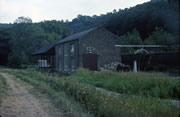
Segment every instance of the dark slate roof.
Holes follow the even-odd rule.
[[[49,55],[55,55],[55,45],[58,44],[66,42],[71,41],[78,39],[83,36],[84,36],[90,32],[96,29],[96,27],[94,28],[90,28],[92,29],[87,30],[74,34],[67,37],[62,40],[56,42],[52,44],[49,44],[41,48],[33,53],[31,54],[34,56],[38,56],[42,55],[46,56]]]
[[[41,48],[33,53],[32,54],[33,56],[44,55],[55,55],[55,48],[54,47],[55,43],[51,44],[49,44]]]
[[[94,28],[90,28],[92,29],[87,30],[77,33],[74,34],[67,37],[62,40],[59,41],[55,44],[65,43],[66,42],[75,40],[80,38],[84,36],[92,31],[96,29],[96,27]]]

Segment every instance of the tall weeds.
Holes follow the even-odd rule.
[[[73,77],[72,75],[72,79],[76,79],[83,83],[90,84],[94,86],[104,88],[111,91],[114,91],[118,93],[128,94],[132,94],[144,96],[148,96],[160,98],[173,98],[180,99],[180,80],[172,80],[169,76],[159,73],[142,73],[122,72],[118,73],[112,72],[92,72],[82,69],[80,69]]]
[[[2,101],[2,100],[5,96],[7,92],[6,93],[7,89],[7,84],[5,79],[0,73],[0,105]]]
[[[106,75],[102,75],[99,73],[94,73],[86,71],[81,73],[79,72],[75,75],[67,77],[49,76],[48,74],[44,73],[25,71],[13,71],[9,72],[15,75],[19,78],[34,85],[36,85],[40,87],[45,90],[45,92],[51,89],[54,91],[51,95],[54,95],[59,92],[62,92],[67,96],[71,98],[76,102],[80,104],[87,112],[92,114],[97,117],[135,117],[147,117],[145,116],[154,117],[174,117],[178,116],[179,110],[180,109],[169,102],[160,100],[160,98],[156,98],[147,96],[147,97],[128,98],[124,98],[113,96],[108,95],[106,92],[101,92],[97,90],[96,89],[91,83],[87,83],[80,78],[82,78],[86,76],[89,77],[95,77],[98,79],[103,78],[104,82],[106,81],[106,78],[109,74],[109,76],[113,76],[114,73],[103,73]],[[124,83],[128,82],[125,78]],[[45,85],[43,86],[43,88],[41,84]]]

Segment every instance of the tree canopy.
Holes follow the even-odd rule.
[[[113,15],[111,19],[107,22],[105,27],[109,30],[116,34],[120,36],[126,34],[126,33],[131,31],[135,28],[139,31],[140,35],[141,36],[143,40],[147,38],[152,31],[157,27],[161,27],[164,30],[170,33],[174,33],[172,34],[176,36],[179,31],[179,13],[178,6],[176,6],[172,5],[167,2],[159,1],[161,2],[151,2],[145,3],[141,5],[138,5],[134,7],[128,9],[120,10],[118,13],[114,14]]]
[[[14,21],[15,25],[17,22],[17,24],[20,23],[32,23],[32,19],[28,17],[24,17],[22,16],[20,17],[19,17]]]
[[[24,23],[24,21],[21,23],[14,23],[12,27],[11,25],[11,28],[0,28],[0,38],[6,39],[10,39],[9,44],[11,51],[9,55],[9,65],[13,67],[17,67],[21,65],[22,64],[32,64],[34,59],[33,58],[31,55],[34,51],[38,49],[47,44],[52,43],[65,37],[68,33],[68,29],[66,24],[62,21],[46,21],[38,23]]]

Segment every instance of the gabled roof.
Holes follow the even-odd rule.
[[[52,44],[49,44],[41,48],[33,53],[32,54],[33,56],[44,55],[55,55],[55,45],[58,44],[66,42],[75,40],[80,38],[81,37],[85,36],[87,34],[96,29],[96,27],[94,28],[90,28],[92,29],[87,30],[77,33],[74,34],[67,37],[62,40],[56,42]]]
[[[41,48],[33,53],[32,54],[33,56],[40,55],[55,55],[55,51],[54,48],[55,43],[51,44],[49,44]]]
[[[59,41],[55,44],[65,43],[66,42],[75,40],[80,38],[84,36],[92,31],[96,29],[96,27],[94,28],[90,28],[92,29],[87,30],[77,33],[74,34],[67,37],[62,40]]]

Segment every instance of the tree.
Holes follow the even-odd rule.
[[[132,31],[127,33],[126,35],[121,37],[121,44],[126,45],[139,45],[143,44],[142,40],[139,33],[137,29],[133,29]]]
[[[34,57],[31,56],[32,53],[45,45],[49,44],[50,43],[54,43],[54,42],[63,38],[68,34],[68,30],[66,24],[62,21],[58,21],[52,20],[54,21],[46,21],[38,23],[18,23],[14,24],[11,30],[11,37],[12,39],[10,41],[11,52],[9,56],[9,66],[18,67],[23,64],[33,64],[34,62]]]
[[[137,29],[133,29],[133,31],[129,32],[125,35],[120,37],[121,41],[121,43],[119,44],[126,45],[142,45],[143,43],[143,42]],[[134,52],[134,48],[122,48],[121,51],[123,53],[130,53],[128,52],[133,53]]]
[[[156,3],[150,2],[146,3],[127,9],[122,10],[112,15],[112,17],[108,21],[105,26],[108,30],[120,36],[124,35],[128,32],[129,32],[135,28],[139,31],[140,35],[143,40],[147,38],[151,32],[156,28],[154,27],[160,27],[164,30],[170,33],[173,33],[177,35],[179,32],[179,10],[176,6],[168,4],[168,2],[163,2],[159,1],[161,2],[154,2]]]
[[[12,39],[10,41],[11,52],[9,56],[9,66],[18,67],[22,64],[32,64],[33,60],[32,56],[30,55],[37,49],[38,49],[43,46],[42,43],[45,38],[45,35],[43,29],[33,24],[19,23],[21,24],[15,24],[12,29],[11,36],[12,34]]]
[[[117,10],[115,9],[114,8],[113,13],[117,13]]]
[[[0,40],[3,39],[11,39],[11,34],[10,36],[11,28],[9,27],[0,27]]]
[[[18,17],[14,22],[15,24],[24,23],[32,23],[32,19],[28,17],[26,17],[20,16],[22,17]]]
[[[162,28],[156,27],[155,29],[149,36],[145,41],[144,43],[146,44],[153,45],[164,45],[168,47],[168,50],[172,50],[173,46],[176,45],[177,42],[176,41],[171,34],[163,30]]]

